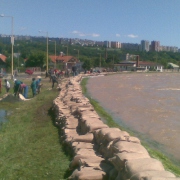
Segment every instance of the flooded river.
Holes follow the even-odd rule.
[[[87,85],[88,92],[92,98],[97,100],[112,116],[117,123],[121,125],[134,131],[139,138],[146,141],[150,145],[155,147],[168,156],[174,161],[180,163],[180,149],[179,151],[180,143],[180,73],[124,73],[108,76],[104,76],[94,78],[90,78]]]

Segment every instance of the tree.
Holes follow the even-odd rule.
[[[38,53],[32,53],[28,58],[28,59],[25,64],[26,67],[39,67],[43,68],[43,67],[45,63],[46,58],[45,54],[41,52],[36,52]]]
[[[82,67],[83,69],[90,70],[91,66],[91,63],[89,59],[86,59],[83,64]]]

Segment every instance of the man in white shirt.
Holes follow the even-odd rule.
[[[5,86],[7,94],[8,93],[10,88],[10,84],[8,80],[7,79],[3,80],[5,81]]]

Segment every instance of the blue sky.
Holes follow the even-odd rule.
[[[116,41],[130,43],[140,43],[141,40],[147,40],[151,41],[155,40],[160,42],[161,45],[170,46],[176,46],[180,48],[180,0],[0,0],[0,14],[4,14],[6,16],[14,16],[14,34],[17,35],[45,36],[47,31],[50,38],[51,37],[76,38],[88,39],[100,41]],[[11,18],[4,17],[0,17],[0,34],[11,34]],[[44,31],[39,34],[39,30]]]

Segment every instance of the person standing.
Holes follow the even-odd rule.
[[[38,94],[40,93],[42,84],[41,83],[41,77],[39,76],[37,76],[38,79],[36,81],[36,86],[37,90],[36,90]]]
[[[54,87],[54,83],[57,83],[58,86],[58,79],[56,75],[54,73],[51,77],[52,81],[52,89]]]
[[[31,88],[32,90],[33,98],[36,94],[36,83],[35,78],[32,78]]]
[[[10,84],[8,80],[6,78],[4,81],[5,83],[6,93],[8,93],[10,88]]]
[[[20,80],[14,79],[14,93],[15,97],[17,94],[19,98],[19,92],[21,87],[20,86],[22,83]]]

